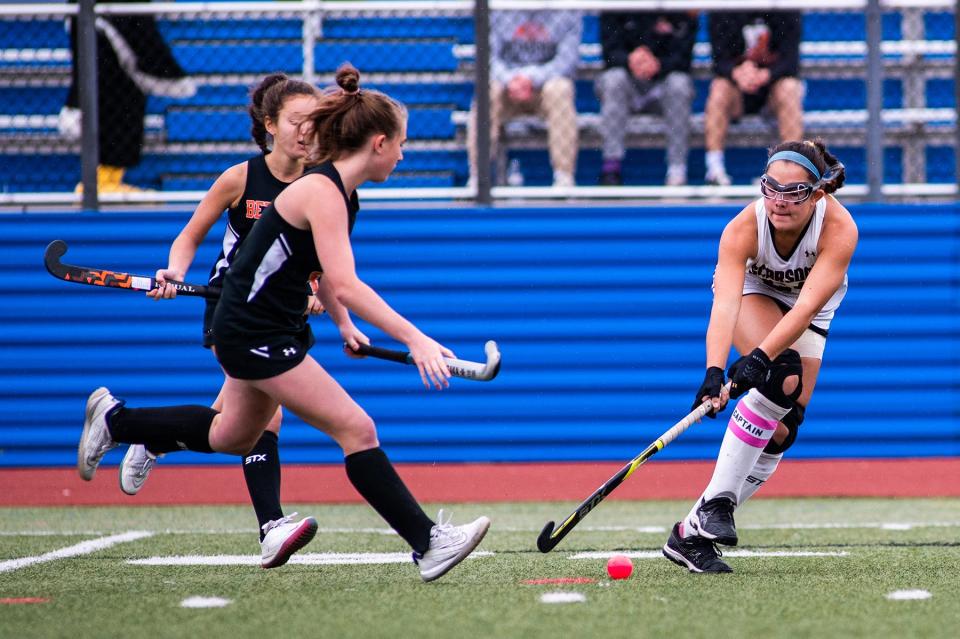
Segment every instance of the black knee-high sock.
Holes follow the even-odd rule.
[[[283,515],[280,499],[281,470],[278,453],[278,436],[270,431],[264,431],[254,448],[242,458],[243,470],[248,490],[260,527],[261,542],[263,538],[262,526],[272,520],[280,519]]]
[[[113,439],[118,442],[126,443],[143,444],[152,452],[156,454],[184,450],[208,453],[214,452],[209,443],[209,430],[217,411],[205,406],[189,405],[167,407],[134,409],[118,406],[107,418],[108,428]]]
[[[377,447],[348,455],[345,459],[346,472],[351,482],[357,490],[383,518],[417,553],[423,554],[429,548],[430,532],[434,523],[423,511],[403,482],[381,448]]]

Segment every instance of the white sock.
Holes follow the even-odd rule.
[[[724,151],[722,150],[715,150],[713,151],[706,151],[705,157],[707,173],[711,175],[726,174],[725,166]]]
[[[780,461],[783,457],[783,453],[771,454],[763,452],[760,455],[755,465],[746,478],[740,490],[739,495],[738,505],[742,505],[759,490],[762,485],[770,478],[777,468]]]
[[[699,526],[697,511],[702,503],[719,496],[727,496],[737,505],[743,483],[755,466],[759,457],[776,430],[778,423],[789,411],[764,397],[757,389],[751,389],[739,402],[730,419],[723,439],[713,475],[701,498],[697,500],[690,512],[684,520],[682,536],[691,536]]]

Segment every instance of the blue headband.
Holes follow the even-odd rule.
[[[771,156],[767,162],[767,166],[776,161],[780,160],[793,162],[802,166],[815,176],[815,180],[820,180],[821,176],[813,163],[806,156],[794,151],[780,151]]]

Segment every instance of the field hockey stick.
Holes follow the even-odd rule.
[[[673,441],[695,422],[700,421],[712,408],[711,400],[706,400],[664,433],[641,453],[628,463],[584,501],[555,529],[553,520],[547,523],[537,539],[537,548],[543,553],[548,553],[592,510],[611,493],[645,462]],[[729,381],[722,390],[730,391]]]
[[[61,240],[55,240],[47,246],[44,255],[44,263],[47,269],[54,277],[66,281],[96,286],[142,291],[148,291],[161,288],[154,277],[136,275],[104,269],[95,269],[62,263],[61,259],[68,249],[67,243]],[[196,296],[212,299],[219,298],[221,288],[197,285],[166,279],[166,283],[172,285],[179,295]]]
[[[496,377],[500,369],[501,355],[494,340],[488,340],[484,347],[487,359],[484,363],[445,357],[444,361],[453,376],[478,381],[490,381]],[[354,352],[358,354],[396,362],[404,364],[415,365],[409,352],[383,348],[360,343],[358,348]]]

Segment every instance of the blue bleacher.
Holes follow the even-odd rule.
[[[384,42],[365,42],[361,44],[321,42],[315,46],[315,67],[318,72],[332,72],[346,60],[365,72],[450,72],[456,69],[458,63],[454,56],[451,43],[420,42],[416,43]],[[263,74],[279,71],[296,74],[302,70],[302,47],[298,44],[255,44],[217,43],[213,44],[174,44],[172,48],[178,60],[189,74],[257,73]]]
[[[69,48],[69,37],[62,19],[29,19],[18,18],[14,19],[0,19],[0,49],[35,48]]]
[[[200,79],[198,95],[184,101],[152,96],[148,99],[148,115],[162,116],[164,139],[173,142],[247,142],[249,125],[245,111],[250,87],[239,84],[219,84],[218,74],[263,74],[280,70],[296,76],[302,68],[302,22],[297,16],[270,16],[260,13],[227,18],[161,17],[157,22],[184,67]],[[454,56],[454,45],[473,43],[472,19],[468,16],[323,16],[315,57],[321,83],[331,82],[331,72],[348,59],[365,74],[419,72],[450,75],[450,81],[393,80],[367,86],[381,89],[410,106],[409,137],[415,142],[423,140],[454,142],[463,139],[450,120],[452,112],[468,110],[473,90],[472,81],[452,74],[463,61]],[[227,155],[218,153],[200,167],[194,155],[149,154],[144,170],[131,170],[127,176],[155,189],[163,184],[207,183],[226,166],[216,163]],[[0,49],[69,48],[62,19],[40,18],[0,19]],[[860,78],[806,77],[805,111],[864,109],[866,104],[865,85]],[[18,87],[0,86],[0,116],[57,114],[63,102],[66,84],[55,86]],[[862,42],[866,32],[865,17],[859,12],[805,12],[804,37],[806,42],[845,41]],[[39,161],[37,178],[5,178],[13,172],[0,174],[0,190],[70,190],[79,176],[78,159],[57,156],[51,171]],[[662,150],[632,148],[629,164],[652,165],[627,172],[630,184],[662,184]],[[427,178],[411,168],[396,178],[462,182],[467,176],[462,148],[432,167]],[[550,183],[545,150],[523,149],[513,154],[522,160],[529,185]],[[945,145],[927,148],[927,179],[932,182],[952,182],[947,166],[953,166],[952,150]],[[951,77],[931,77],[926,80],[926,107],[953,108],[956,102]],[[931,40],[952,40],[955,34],[953,13],[932,11],[923,14],[926,37]],[[577,108],[580,113],[596,113],[600,110],[590,79],[577,81]],[[594,184],[598,151],[586,147],[581,151],[577,179],[580,184]],[[883,81],[884,108],[904,107],[903,81],[892,77]],[[865,170],[863,149],[849,149],[846,158],[850,182],[862,181]],[[883,38],[896,41],[902,37],[903,21],[898,12],[883,13]],[[893,147],[887,149],[886,179],[896,181],[902,173],[901,151]],[[56,136],[53,127],[22,128],[0,127],[4,137],[20,135]],[[730,149],[731,164],[749,166],[763,149]],[[584,21],[584,43],[599,43],[598,16],[586,15]],[[1,69],[65,66],[64,62],[32,62],[0,61]],[[702,149],[693,148],[689,164],[692,183],[702,174]],[[694,112],[702,114],[709,80],[697,79]],[[698,42],[707,42],[707,13],[701,16]],[[10,169],[33,161],[13,154]],[[600,57],[594,55],[588,62],[595,69]],[[413,164],[405,161],[401,171]]]

